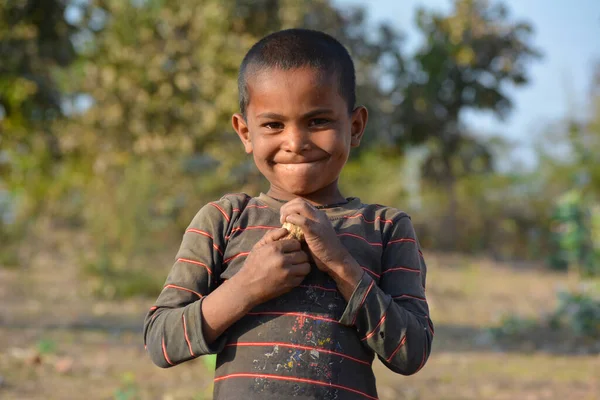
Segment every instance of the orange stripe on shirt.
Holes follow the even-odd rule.
[[[175,365],[170,359],[167,354],[164,338],[163,336],[161,342],[162,347],[163,355],[168,364],[172,365],[173,366]]]
[[[406,336],[404,336],[396,348],[390,356],[386,361],[389,363],[399,350],[405,343],[406,341]]]
[[[355,234],[349,233],[342,233],[337,235],[338,237],[342,237],[344,236],[356,238],[364,241],[369,244],[373,246],[382,246],[382,243],[376,242],[370,242],[365,238],[361,236]]]
[[[386,317],[387,314],[385,312],[384,314],[378,323],[373,329],[370,333],[368,333],[365,337],[361,339],[363,341],[368,339],[373,336],[381,324],[385,321]]]
[[[183,287],[171,284],[168,284],[163,287],[165,288],[171,288],[175,289],[189,292],[194,294],[200,298],[204,297],[199,293],[190,289]]]
[[[214,378],[214,382],[218,382],[226,379],[237,378],[259,378],[279,380],[311,384],[323,386],[331,387],[348,391],[361,395],[368,399],[377,400],[377,398],[369,395],[365,393],[349,387],[337,384],[302,378],[293,377],[268,374],[244,373],[235,373]]]
[[[435,336],[435,334],[433,326],[430,319],[428,318],[430,317],[427,317],[427,321],[429,328],[429,329],[431,332],[432,336]]]
[[[414,268],[400,267],[393,267],[382,272],[382,275],[393,271],[397,271],[399,270],[411,272],[416,273],[421,273],[421,270],[413,269]]]
[[[384,223],[388,223],[393,224],[393,220],[387,220],[380,218],[382,217],[377,217],[373,220],[371,221],[365,218],[364,214],[354,214],[356,215],[349,216],[345,216],[342,218],[347,219],[362,218],[365,223],[373,224],[377,221],[380,221]]]
[[[207,271],[208,273],[212,275],[212,273],[209,267],[205,264],[201,262],[189,259],[183,258],[178,258],[177,261],[193,264],[198,265],[204,267]]]
[[[321,290],[326,291],[336,292],[339,290],[336,288],[327,288],[322,286],[316,285],[298,285],[298,287],[307,288],[312,288]]]
[[[218,209],[228,222],[230,222],[230,219],[226,212],[217,204],[213,202],[210,202],[212,203],[208,203]]]
[[[415,239],[409,238],[402,238],[398,239],[392,240],[387,243],[388,245],[390,244],[408,242],[417,243]],[[418,252],[421,257],[423,257],[423,254],[420,249],[417,249]]]
[[[304,313],[290,312],[250,312],[246,315],[266,315],[289,316],[294,316],[307,318],[340,324],[340,322],[334,319]]]
[[[192,228],[190,228],[186,230],[186,232],[199,234],[207,237],[213,240],[212,247],[216,250],[223,256],[223,253],[219,246],[214,243],[214,237],[207,232],[198,229]]]
[[[425,364],[426,358],[426,351],[424,347],[423,352],[423,354],[421,363],[415,372],[415,373],[421,370]]]
[[[199,234],[210,238],[214,240],[214,238],[212,235],[205,231],[193,228],[190,228],[185,231]]]
[[[189,338],[188,336],[186,322],[185,318],[185,314],[182,314],[182,320],[184,333],[184,337],[186,342],[188,346],[188,348],[192,357],[195,357],[195,355],[192,349],[191,343]]]
[[[380,274],[378,274],[375,272],[365,267],[361,266],[362,269],[367,272],[373,275],[378,278],[380,278]]]
[[[412,295],[404,294],[403,295],[395,296],[391,297],[394,299],[407,298],[411,298],[422,301],[428,301],[424,298]]]
[[[263,209],[268,208],[268,206],[264,205],[266,206],[253,205],[249,205],[244,208],[246,209],[252,208]],[[231,211],[235,212],[239,212],[242,210],[238,208],[235,208]]]
[[[250,254],[250,252],[241,252],[223,261],[224,264],[226,264],[232,260],[236,258],[246,256]]]
[[[351,323],[351,325],[354,325],[356,321],[358,314],[359,309],[362,308],[363,305],[375,282],[373,281],[372,281],[364,295],[359,305],[357,311],[356,309],[354,317]]]
[[[388,242],[388,245],[391,244],[397,243],[408,242],[416,243],[416,240],[411,238],[402,238],[398,239],[395,239]]]
[[[256,226],[236,227],[231,230],[231,234],[225,237],[226,240],[230,240],[229,239],[233,234],[237,232],[241,232],[247,230],[251,230],[264,229],[268,230],[280,228],[280,226],[270,226],[256,225]]]
[[[312,350],[325,353],[335,355],[344,358],[346,358],[365,365],[372,365],[369,361],[362,360],[345,354],[317,347],[306,346],[287,343],[277,342],[238,342],[234,343],[226,344],[226,347],[244,347],[249,346],[253,347],[268,346],[277,346],[312,351]]]

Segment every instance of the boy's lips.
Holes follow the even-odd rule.
[[[298,171],[298,172],[306,170],[306,171],[310,170],[314,170],[316,168],[322,168],[321,163],[322,165],[323,159],[318,160],[310,161],[299,162],[287,163],[275,163],[286,170],[293,171]]]
[[[274,165],[276,169],[278,166],[281,171],[285,171],[302,174],[307,173],[310,171],[314,171],[321,170],[323,167],[324,158],[315,160],[311,160],[288,162],[275,162]]]
[[[323,161],[327,158],[325,157],[319,157],[321,158],[307,159],[300,159],[286,160],[280,161],[274,160],[273,162],[274,164],[287,165],[297,165],[308,164],[312,164]]]
[[[295,162],[281,163],[277,163],[275,164],[286,165],[300,165],[309,164],[313,164],[322,160],[314,160],[312,161]]]

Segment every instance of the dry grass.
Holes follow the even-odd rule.
[[[0,271],[0,398],[5,399],[177,399],[210,399],[211,373],[201,359],[167,370],[154,367],[144,353],[140,332],[143,316],[153,299],[131,299],[117,302],[99,301],[89,294],[90,287],[73,262],[74,247],[56,239],[33,255],[29,262],[18,269]],[[488,338],[486,329],[496,323],[501,315],[508,312],[536,316],[555,307],[555,289],[576,284],[576,279],[530,267],[519,267],[455,255],[429,255],[427,259],[429,268],[427,292],[436,329],[434,351],[426,367],[415,376],[403,377],[389,372],[380,363],[376,364],[381,400],[516,399],[600,399],[600,385],[597,377],[600,370],[600,357],[596,355],[555,354],[526,348],[502,352]]]

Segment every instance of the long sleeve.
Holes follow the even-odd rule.
[[[231,203],[224,199],[207,204],[197,213],[185,232],[175,261],[158,298],[146,317],[144,323],[144,343],[152,361],[159,367],[167,368],[201,355],[218,353],[223,349],[225,337],[223,336],[210,345],[205,340],[202,327],[203,323],[201,309],[203,298],[215,289],[220,271],[225,246],[224,239],[232,211]]]
[[[426,266],[409,216],[403,213],[394,219],[391,231],[384,243],[380,281],[376,283],[370,275],[364,273],[349,301],[346,309],[340,320],[344,325],[355,326],[363,342],[377,354],[379,358],[390,370],[405,375],[414,374],[424,366],[430,354],[433,337],[433,325],[429,317],[429,309],[425,296]]]

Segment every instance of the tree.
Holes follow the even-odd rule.
[[[56,122],[64,118],[62,85],[59,76],[60,71],[70,68],[78,60],[73,41],[80,29],[64,18],[68,5],[67,1],[53,0],[26,0],[22,1],[0,0],[0,241],[7,245],[26,229],[31,215],[39,212],[48,201],[48,194],[52,189],[53,178],[64,154],[61,148],[59,133],[55,128]]]
[[[389,28],[375,29],[382,34],[372,35],[361,10],[353,9],[341,12],[327,0],[306,1],[286,0],[183,0],[175,2],[160,0],[97,0],[87,2],[84,23],[72,16],[72,20],[82,26],[77,45],[78,63],[61,76],[70,112],[67,119],[59,124],[61,149],[64,155],[59,179],[55,179],[54,185],[63,185],[67,194],[60,203],[60,209],[71,207],[92,238],[95,248],[88,253],[92,260],[83,260],[95,272],[114,280],[115,271],[133,271],[142,266],[157,248],[155,244],[165,237],[176,238],[200,206],[231,190],[255,193],[264,188],[265,182],[246,155],[230,124],[231,114],[238,111],[237,86],[238,68],[243,56],[252,44],[268,33],[290,27],[308,27],[333,33],[350,49],[356,61],[360,100],[373,108],[371,130],[375,133],[382,124],[376,111],[386,100],[380,85],[381,58],[400,59],[397,34]]]
[[[600,120],[599,116],[600,106],[600,65],[592,82],[587,113],[580,117],[570,117],[553,125],[539,141],[538,152],[540,159],[539,168],[545,189],[544,195],[554,200],[552,212],[552,246],[549,261],[550,265],[555,268],[575,267],[583,275],[600,275]]]
[[[384,119],[392,115],[381,105],[389,101],[380,84],[381,73],[380,60],[387,58],[401,61],[398,34],[385,25],[377,29],[378,35],[371,34],[362,9],[337,10],[328,0],[309,1],[275,0],[222,2],[215,0],[168,2],[158,0],[136,1],[105,0],[94,2],[90,12],[99,28],[82,47],[82,60],[78,75],[71,75],[71,90],[75,93],[86,93],[93,101],[92,106],[80,115],[72,117],[63,134],[64,142],[70,144],[71,154],[85,164],[80,170],[94,170],[98,175],[114,173],[112,178],[103,177],[104,181],[119,180],[120,170],[134,159],[150,159],[156,172],[172,183],[168,190],[179,197],[198,191],[205,200],[234,186],[254,192],[265,183],[253,168],[251,160],[245,156],[230,126],[230,115],[237,111],[237,71],[243,55],[256,40],[273,31],[297,26],[323,30],[335,35],[350,49],[356,61],[360,101],[371,107],[370,132],[373,139],[386,125]],[[196,198],[190,206],[197,207]]]
[[[527,62],[540,55],[530,44],[532,29],[528,23],[510,21],[507,9],[502,4],[490,5],[486,0],[455,0],[453,12],[447,16],[421,9],[417,15],[418,27],[426,39],[406,68],[411,79],[404,87],[400,87],[404,95],[396,125],[403,126],[399,137],[414,143],[426,144],[429,152],[422,169],[423,177],[426,181],[444,187],[450,202],[443,236],[449,238],[442,246],[448,248],[452,246],[451,240],[456,230],[456,211],[457,203],[455,184],[457,179],[468,174],[488,172],[493,168],[492,155],[465,126],[462,120],[463,113],[468,110],[480,110],[491,111],[501,118],[507,115],[512,106],[508,92],[509,85],[520,86],[529,82],[526,70]]]

